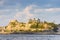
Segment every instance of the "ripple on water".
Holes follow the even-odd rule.
[[[60,40],[60,35],[26,35],[22,34],[24,35],[18,34],[17,35],[15,34],[11,35],[0,35],[0,40]]]

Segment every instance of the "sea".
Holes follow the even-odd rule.
[[[60,35],[44,35],[32,34],[0,34],[0,40],[60,40]]]

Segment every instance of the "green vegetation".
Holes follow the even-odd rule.
[[[16,20],[10,21],[10,22],[6,27],[5,25],[5,29],[2,29],[6,32],[23,32],[21,31],[25,32],[26,30],[26,32],[31,31],[36,32],[34,31],[39,32],[51,30],[54,32],[57,32],[58,29],[57,24],[56,24],[52,22],[46,22],[48,21],[41,22],[39,18],[36,20],[35,18],[33,19],[29,19],[28,23],[20,22],[19,22]]]

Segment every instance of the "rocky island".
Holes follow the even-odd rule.
[[[29,21],[25,23],[23,22],[19,22],[16,20],[10,20],[9,24],[7,26],[1,27],[0,28],[0,34],[56,34],[58,31],[58,24],[53,23],[55,22],[51,22],[43,21],[45,22],[40,21],[39,17],[38,19],[33,18],[35,19],[29,19]]]

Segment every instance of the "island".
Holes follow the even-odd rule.
[[[39,19],[32,18],[34,19],[29,19],[28,22],[24,23],[26,22],[20,22],[16,20],[10,20],[9,24],[3,27],[0,27],[0,34],[56,34],[58,31],[58,24],[56,24],[53,22],[42,21],[38,18]]]

